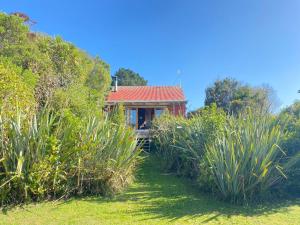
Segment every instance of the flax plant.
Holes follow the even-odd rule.
[[[285,155],[284,151],[279,146],[280,140],[284,137],[283,127],[275,123],[271,116],[253,113],[249,111],[245,114],[241,114],[237,118],[233,117],[228,118],[223,134],[213,144],[207,145],[207,151],[205,157],[213,175],[214,181],[222,197],[233,202],[245,202],[253,200],[265,194],[275,185],[280,183],[283,179],[287,178],[285,173],[292,165],[290,161],[285,161],[285,164],[281,163],[282,159]]]
[[[174,171],[178,174],[192,178],[197,178],[199,175],[199,164],[202,159],[205,152],[205,145],[214,141],[218,134],[222,132],[224,122],[226,118],[224,112],[216,107],[216,104],[202,109],[201,114],[194,115],[192,118],[177,117],[166,114],[155,120],[152,127],[153,138],[158,154],[164,158],[163,163],[166,169]]]
[[[52,199],[84,194],[93,194],[112,195],[126,187],[133,179],[136,166],[140,159],[139,155],[140,151],[134,131],[121,124],[116,124],[107,117],[89,116],[80,120],[65,119],[64,115],[55,113],[50,110],[43,110],[41,113],[29,119],[20,113],[14,118],[0,117],[0,205],[45,199]]]

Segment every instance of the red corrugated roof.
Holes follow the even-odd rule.
[[[107,102],[121,102],[119,101],[128,102],[132,102],[136,101],[143,102],[160,101],[162,102],[167,101],[165,102],[172,101],[185,101],[185,97],[183,91],[180,87],[174,86],[119,86],[117,91],[111,91],[108,96],[107,98]]]

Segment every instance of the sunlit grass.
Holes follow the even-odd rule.
[[[161,172],[156,159],[148,158],[138,173],[136,182],[123,194],[119,195],[113,199],[107,199],[100,197],[89,197],[65,201],[40,203],[4,210],[0,217],[0,224],[164,224],[168,223],[173,224],[271,224],[298,224],[300,221],[300,199],[273,204],[268,204],[252,207],[245,207],[235,206],[212,199],[209,195],[199,193],[197,189],[186,180]]]

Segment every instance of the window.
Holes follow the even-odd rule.
[[[129,109],[129,125],[134,128],[136,127],[137,118],[136,115],[136,109]]]
[[[163,115],[164,109],[160,108],[156,108],[158,109],[155,109],[155,117],[159,117],[162,113]]]

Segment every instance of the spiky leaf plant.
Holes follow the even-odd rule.
[[[284,135],[282,126],[275,123],[271,116],[253,113],[249,111],[247,113],[241,114],[236,118],[232,117],[228,118],[224,131],[224,135],[220,136],[213,144],[207,145],[207,149],[205,158],[213,176],[215,184],[222,198],[235,202],[242,202],[254,200],[257,196],[261,197],[269,191],[271,187],[279,183],[286,178],[285,171],[291,167],[291,161],[287,160],[284,164],[280,161],[286,155],[279,146],[280,140]]]
[[[139,160],[140,149],[134,131],[121,124],[116,124],[106,118],[93,117],[83,118],[78,124],[70,119],[66,120],[64,115],[57,114],[49,110],[45,110],[31,119],[24,117],[19,112],[16,118],[0,117],[0,205],[49,198],[65,197],[76,194],[97,194],[110,195],[120,191],[132,181],[136,165]]]

